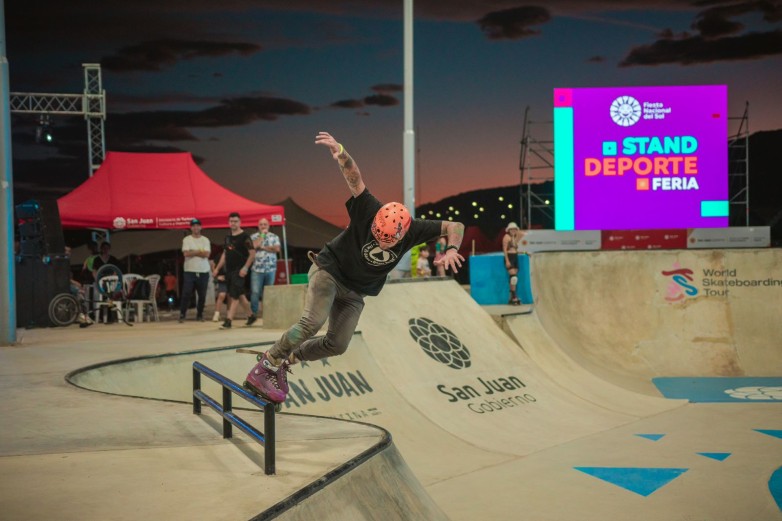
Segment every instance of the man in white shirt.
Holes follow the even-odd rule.
[[[179,323],[184,322],[194,289],[197,295],[196,320],[204,321],[203,315],[210,270],[209,258],[211,251],[211,245],[209,239],[201,234],[201,222],[195,218],[190,221],[192,233],[183,239],[182,250],[184,257],[184,272],[183,293],[180,304],[180,310]]]

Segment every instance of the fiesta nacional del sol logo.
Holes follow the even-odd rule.
[[[612,119],[616,124],[624,127],[628,127],[637,123],[641,117],[641,105],[633,96],[618,96],[612,103],[610,107],[610,114]]]

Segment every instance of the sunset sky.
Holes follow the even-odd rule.
[[[78,93],[84,89],[81,63],[101,63],[108,105],[107,150],[192,152],[208,175],[232,190],[259,202],[272,203],[291,197],[307,209],[338,225],[347,221],[343,203],[350,194],[337,167],[324,148],[313,145],[318,130],[330,131],[356,159],[369,189],[382,200],[402,200],[403,70],[402,0],[298,0],[150,1],[84,0],[23,2],[14,0],[4,2],[11,92]],[[782,1],[710,1],[551,0],[537,4],[495,0],[415,0],[415,123],[418,143],[416,204],[421,204],[469,190],[517,184],[523,114],[528,105],[532,120],[551,120],[554,87],[728,84],[730,116],[740,116],[749,101],[751,131],[782,129]],[[56,146],[34,143],[35,117],[13,116],[14,185],[19,195],[60,196],[87,179],[86,126],[81,118],[53,118]]]

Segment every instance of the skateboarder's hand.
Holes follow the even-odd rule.
[[[334,159],[338,159],[339,155],[344,151],[344,147],[339,144],[329,133],[325,132],[319,132],[314,143],[318,144],[323,145],[328,147]]]
[[[443,265],[447,271],[447,269],[451,269],[454,273],[458,273],[457,267],[461,267],[464,260],[464,257],[458,253],[456,249],[448,249],[440,260],[433,263],[436,265]]]

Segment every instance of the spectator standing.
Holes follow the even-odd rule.
[[[94,283],[93,269],[93,265],[95,260],[98,256],[98,252],[97,243],[90,241],[89,248],[91,253],[85,260],[82,267],[81,280],[82,284],[90,284]]]
[[[195,218],[190,221],[191,234],[183,238],[182,249],[184,257],[184,276],[182,297],[180,303],[180,310],[179,323],[184,322],[195,289],[197,299],[196,308],[196,321],[204,321],[203,314],[210,271],[209,256],[211,252],[211,244],[208,238],[201,234],[201,221]]]
[[[418,255],[417,266],[416,273],[417,271],[417,276],[422,278],[431,276],[431,269],[429,263],[429,252],[428,247],[423,247],[425,248],[420,249]]]
[[[119,268],[119,260],[111,254],[111,244],[108,242],[103,242],[100,247],[100,253],[92,260],[92,272],[93,278],[95,278],[99,269],[106,264],[111,264]]]
[[[227,288],[225,276],[225,271],[224,267],[218,272],[216,272],[214,262],[210,260],[210,265],[213,273],[217,273],[213,278],[214,283],[215,303],[215,310],[212,321],[215,322],[220,322],[220,309],[224,302],[226,302],[226,313],[228,305],[226,301],[227,299]]]
[[[447,245],[446,241],[444,237],[440,237],[435,243],[435,247],[436,255],[435,253],[434,263],[436,267],[436,274],[441,277],[446,276],[446,268],[445,264],[441,262],[445,256],[445,252]]]
[[[226,319],[220,329],[228,329],[232,327],[232,321],[240,300],[248,312],[248,323],[252,323],[249,318],[252,314],[249,303],[245,295],[245,279],[255,258],[255,250],[251,238],[241,227],[241,219],[238,213],[234,212],[229,215],[229,226],[232,234],[226,236],[223,252],[213,274],[216,278],[221,268],[225,267],[225,273],[228,296],[231,297]]]
[[[275,234],[269,231],[270,225],[266,218],[261,218],[258,223],[258,232],[254,233],[251,237],[255,251],[255,256],[251,271],[251,296],[250,300],[251,314],[247,320],[247,326],[251,325],[256,321],[258,316],[262,316],[262,302],[264,287],[274,285],[277,266],[277,255],[280,251],[281,245],[279,237]]]

